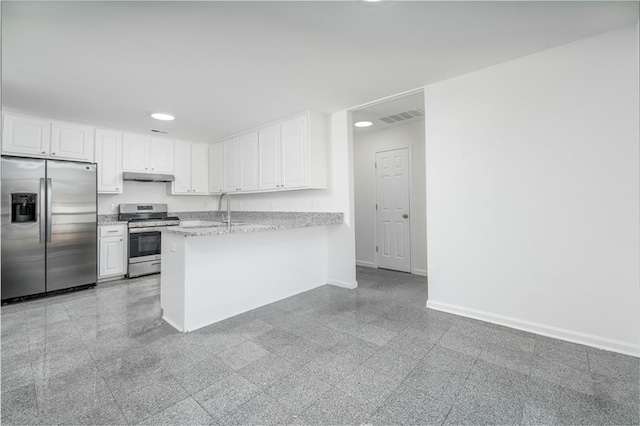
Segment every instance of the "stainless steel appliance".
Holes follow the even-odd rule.
[[[178,217],[167,217],[168,204],[120,204],[119,220],[128,222],[128,239],[129,243],[128,276],[132,278],[138,276],[159,273],[161,269],[161,229],[167,226],[176,226],[180,223]]]
[[[95,164],[14,157],[2,157],[1,223],[2,291],[1,297],[3,301],[32,295],[95,284],[97,280],[97,178]]]

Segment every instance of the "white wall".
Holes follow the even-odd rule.
[[[170,183],[125,181],[123,188],[123,194],[112,195],[108,194],[98,194],[98,214],[117,214],[119,204],[132,203],[167,203],[170,211],[178,212],[185,211],[217,210],[217,196],[209,195],[180,196],[176,195],[168,195],[171,185]]]
[[[626,353],[640,354],[640,255],[638,26],[632,26],[609,32],[435,84],[426,87],[427,224],[430,307],[436,308]]]
[[[354,134],[354,169],[356,257],[358,264],[366,266],[375,266],[375,156],[378,151],[401,148],[410,148],[411,158],[411,170],[412,190],[410,195],[412,204],[411,219],[411,271],[415,274],[426,275],[427,258],[426,249],[426,221],[425,156],[425,124],[423,120],[415,120],[405,124],[384,129]]]

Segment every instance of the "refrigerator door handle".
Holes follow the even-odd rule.
[[[46,241],[51,243],[52,237],[52,178],[47,178],[47,192],[46,197],[47,201],[46,226],[46,235],[47,233]]]
[[[45,213],[47,209],[46,206],[46,183],[45,178],[40,178],[39,211],[38,218],[39,222],[39,243],[43,244],[46,237],[46,226]]]

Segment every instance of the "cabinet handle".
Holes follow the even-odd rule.
[[[145,168],[145,170],[148,170],[148,168]]]
[[[155,170],[155,168],[150,169],[153,170]]]
[[[118,230],[111,230],[107,231],[107,233],[116,233],[120,231]]]
[[[114,188],[117,190],[119,190],[119,188]]]
[[[47,152],[43,151],[40,153],[44,154]]]
[[[122,237],[119,241],[123,241]]]
[[[51,155],[56,155],[55,152],[52,152]]]

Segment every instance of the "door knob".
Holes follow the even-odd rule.
[[[405,219],[409,217],[409,215],[407,214],[403,214],[403,218],[405,218]]]

